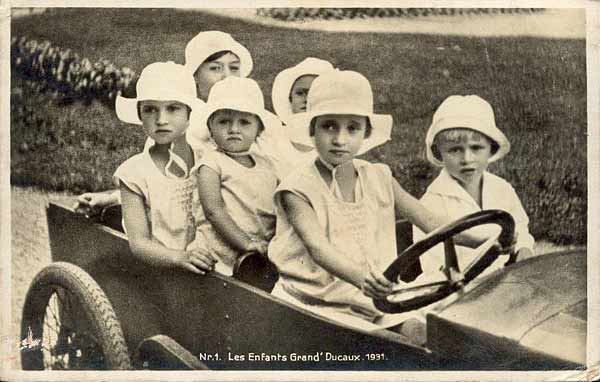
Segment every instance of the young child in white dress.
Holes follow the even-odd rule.
[[[529,219],[513,187],[505,180],[487,171],[488,165],[504,157],[510,151],[510,144],[505,135],[497,128],[492,107],[488,102],[476,95],[461,96],[453,95],[444,100],[435,113],[426,137],[427,157],[431,163],[442,168],[441,172],[428,188],[421,201],[428,208],[444,216],[446,220],[453,221],[472,213],[486,209],[500,209],[510,213],[515,221],[516,240],[514,249],[520,259],[533,256],[534,240],[528,229]],[[440,244],[419,258],[424,272],[416,281],[432,281],[444,279],[441,269],[444,264],[443,248]],[[457,251],[459,267],[461,271],[477,256],[476,250],[458,246]],[[487,225],[471,229],[482,236],[490,237],[499,231],[496,225]],[[502,267],[507,260],[506,256],[502,256],[483,273],[487,274]],[[415,226],[414,233],[415,240],[421,239],[425,234]]]
[[[152,144],[146,146],[143,152],[132,157],[119,166],[114,175],[119,184],[122,202],[124,226],[132,253],[154,266],[180,268],[196,273],[202,274],[213,269],[215,259],[207,252],[186,250],[187,245],[195,238],[194,213],[200,209],[194,168],[199,160],[185,139],[191,114],[201,112],[204,106],[202,102],[197,100],[194,79],[183,66],[170,62],[149,64],[141,73],[136,86],[137,98],[131,99],[118,96],[116,102],[116,113],[122,121],[133,124],[142,125],[148,137],[152,139]]]
[[[309,89],[306,113],[295,114],[290,127],[291,140],[316,149],[318,156],[315,160],[304,164],[282,181],[275,193],[277,220],[276,234],[269,246],[269,258],[278,268],[280,276],[272,294],[292,303],[345,324],[366,329],[373,329],[394,325],[408,318],[381,314],[373,305],[372,298],[390,296],[395,284],[384,277],[383,272],[397,256],[395,229],[396,218],[402,216],[426,230],[431,230],[442,223],[413,197],[401,188],[387,165],[370,163],[355,157],[389,140],[392,126],[392,116],[373,113],[373,94],[368,80],[360,74],[352,71],[331,71],[316,78]]]
[[[282,128],[278,118],[264,109],[264,98],[257,83],[251,79],[235,78],[231,77],[215,84],[210,93],[201,122],[191,128],[195,130],[206,129],[217,149],[204,154],[199,164],[198,177],[198,189],[204,214],[198,218],[196,239],[189,247],[210,252],[218,259],[216,270],[224,274],[231,275],[236,261],[240,255],[249,252],[257,252],[266,256],[268,243],[274,234],[275,218],[272,196],[278,182],[275,165],[267,156],[260,155],[251,149],[260,135],[268,133],[270,129]]]

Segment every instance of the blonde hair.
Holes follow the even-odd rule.
[[[439,145],[443,142],[458,143],[467,141],[471,139],[476,141],[487,140],[491,147],[491,155],[495,154],[499,148],[499,144],[494,140],[488,136],[478,131],[467,128],[453,128],[440,131],[434,138],[431,148],[434,156],[439,160],[441,160],[441,155],[439,151]]]

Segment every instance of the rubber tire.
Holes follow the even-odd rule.
[[[128,370],[132,369],[130,357],[120,324],[110,302],[100,287],[89,274],[77,266],[66,262],[55,262],[43,269],[34,278],[28,291],[24,305],[21,326],[21,338],[26,338],[30,327],[34,338],[43,338],[43,322],[47,306],[53,291],[52,285],[61,287],[68,291],[76,298],[79,305],[83,308],[86,319],[98,341],[104,355],[107,370]],[[42,350],[39,349],[22,353],[21,360],[23,370],[44,370]]]

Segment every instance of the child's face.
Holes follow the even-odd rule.
[[[492,155],[491,143],[488,138],[480,134],[467,133],[457,140],[441,139],[437,145],[444,166],[451,176],[456,179],[464,185],[478,183],[481,179],[483,173],[487,168],[489,159]]]
[[[153,139],[157,144],[169,144],[179,137],[185,134],[186,129],[189,125],[189,108],[184,104],[177,101],[167,101],[145,100],[139,102],[139,114],[147,135]]]
[[[208,123],[211,135],[217,146],[227,152],[243,152],[249,150],[252,143],[254,143],[259,132],[260,124],[260,120],[255,114],[233,110],[223,109],[215,112],[210,118]]]
[[[215,83],[230,76],[240,77],[240,60],[234,53],[227,53],[215,60],[203,62],[194,74],[194,78],[196,83],[198,97],[205,101],[207,100],[210,90]]]
[[[307,111],[306,110],[306,104],[308,92],[314,80],[317,76],[313,75],[305,75],[298,78],[294,83],[291,89],[290,94],[290,101],[292,112],[293,114]]]
[[[364,141],[367,127],[367,120],[365,116],[345,115],[338,115],[332,114],[315,117],[314,126],[314,134],[315,146],[321,158],[327,162],[335,166],[339,165],[353,159]]]

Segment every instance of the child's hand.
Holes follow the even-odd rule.
[[[246,248],[246,252],[254,252],[258,253],[262,255],[267,255],[268,248],[268,244],[266,241],[262,240],[255,240],[257,241],[252,241]]]
[[[377,273],[370,269],[362,282],[361,289],[364,295],[371,298],[383,298],[389,295],[393,292],[393,287],[394,283],[386,279],[381,273]]]
[[[217,261],[210,253],[204,250],[194,249],[195,250],[182,251],[180,252],[181,256],[177,261],[177,265],[182,268],[191,272],[204,275],[207,272],[212,271]]]
[[[509,245],[502,247],[500,243],[498,242],[497,241],[495,245],[501,255],[510,255],[514,253],[517,242],[518,236],[517,232],[515,232],[513,238],[512,242]]]
[[[99,214],[102,210],[102,209],[118,202],[112,193],[85,193],[78,196],[76,204],[74,206],[75,212],[89,216],[93,216]]]

